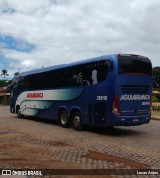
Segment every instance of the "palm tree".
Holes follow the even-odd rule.
[[[13,75],[15,76],[19,74],[19,72],[15,72]]]
[[[5,69],[1,70],[1,73],[2,71],[1,75],[4,76],[4,80],[5,82],[5,77],[9,75],[7,70]]]

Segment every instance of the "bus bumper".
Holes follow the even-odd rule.
[[[145,124],[149,123],[151,118],[151,114],[140,116],[117,116],[113,114],[110,125],[117,126],[133,126]]]

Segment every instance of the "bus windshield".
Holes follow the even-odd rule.
[[[118,59],[118,74],[139,74],[152,76],[152,68],[150,60],[147,58],[146,58],[139,56],[135,56],[129,55],[131,56],[119,56]]]

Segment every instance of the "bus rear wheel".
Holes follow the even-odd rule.
[[[75,130],[79,131],[83,130],[83,127],[81,119],[81,115],[79,111],[77,111],[73,113],[72,117],[72,121],[73,127]]]
[[[69,127],[69,119],[68,114],[66,110],[61,110],[59,114],[59,123],[61,126],[65,128]]]

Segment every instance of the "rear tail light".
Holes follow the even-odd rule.
[[[150,100],[149,112],[151,113],[152,111],[152,96]]]
[[[112,112],[117,115],[121,115],[119,107],[118,96],[114,96],[112,108]]]

